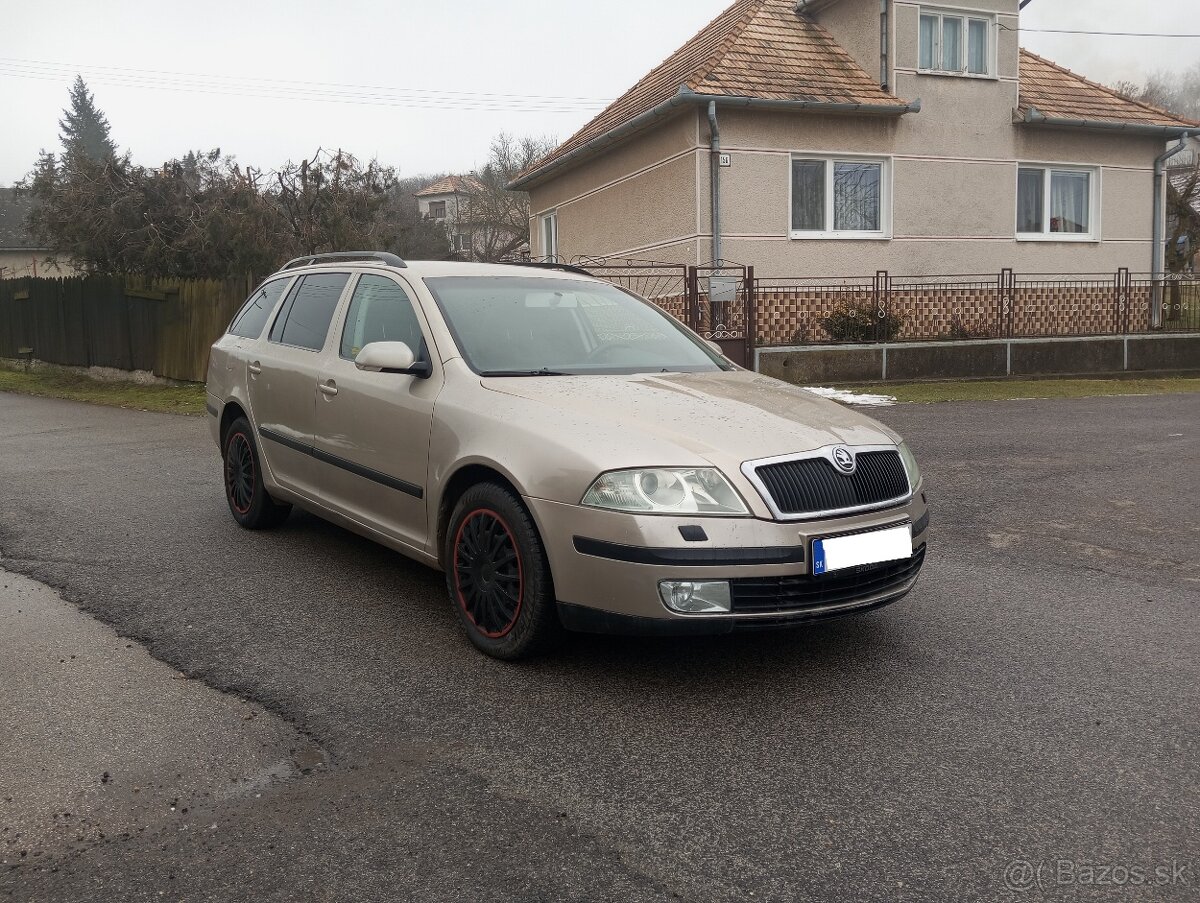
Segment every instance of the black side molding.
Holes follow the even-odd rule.
[[[262,437],[276,443],[356,475],[412,496],[419,499],[423,497],[423,488],[411,483],[329,453],[293,439],[270,429],[260,427],[259,432]]]
[[[806,560],[803,545],[774,547],[730,548],[656,548],[633,546],[578,536],[572,538],[576,551],[587,555],[632,563],[674,566],[716,566],[802,563]]]
[[[210,402],[206,402],[206,409],[208,414],[215,417],[219,415],[218,409]]]

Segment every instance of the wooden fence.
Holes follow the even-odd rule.
[[[205,380],[210,346],[226,329],[230,319],[254,287],[249,277],[229,280],[148,280],[136,277],[87,276],[60,278],[29,278],[0,281],[0,357],[13,358],[29,356],[41,361],[72,366],[101,366],[129,370],[145,370],[166,378],[199,382]]]

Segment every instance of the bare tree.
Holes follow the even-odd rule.
[[[1117,92],[1131,99],[1153,105],[1190,119],[1200,119],[1200,62],[1181,72],[1157,71],[1150,74],[1142,84],[1126,80],[1120,81],[1111,86]]]
[[[1166,253],[1166,267],[1169,272],[1183,272],[1191,259],[1200,249],[1200,156],[1194,156],[1189,166],[1175,170],[1168,179],[1167,204],[1168,235]]]
[[[502,132],[492,142],[487,163],[474,174],[472,188],[463,203],[460,215],[460,226],[469,230],[474,256],[483,261],[495,261],[510,257],[529,245],[529,199],[527,193],[510,191],[506,185],[519,174],[546,155],[558,145],[553,138],[524,137],[519,139]]]
[[[1184,271],[1200,244],[1200,174],[1200,154],[1193,150],[1190,155],[1175,157],[1175,166],[1169,161],[1167,188],[1166,270],[1175,273]],[[1113,88],[1124,96],[1162,108],[1185,118],[1200,119],[1200,62],[1181,72],[1154,72],[1142,84],[1126,81],[1116,83]]]
[[[153,170],[133,164],[128,155],[98,160],[82,154],[69,154],[60,159],[45,152],[23,186],[34,202],[27,219],[30,231],[52,250],[52,257],[65,257],[87,271],[106,274],[125,273],[188,278],[268,274],[286,257],[329,251],[367,248],[392,251],[404,256],[447,257],[450,249],[443,232],[420,218],[414,204],[397,203],[395,171],[373,160],[363,164],[346,151],[319,152],[300,163],[287,162],[272,174],[241,165],[215,151],[189,154]]]

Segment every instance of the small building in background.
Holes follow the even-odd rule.
[[[78,269],[62,261],[48,263],[50,250],[39,243],[30,235],[25,223],[30,204],[28,197],[17,192],[14,187],[0,187],[0,279],[46,276],[68,276],[80,274]]]
[[[483,187],[473,175],[449,175],[435,182],[428,187],[415,193],[420,213],[423,217],[441,223],[444,227],[453,252],[457,258],[468,260],[473,259],[472,227],[468,215],[471,195]]]

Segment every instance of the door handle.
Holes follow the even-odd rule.
[[[326,382],[318,384],[319,391],[329,397],[335,396],[339,392],[333,379]]]
[[[248,364],[248,371],[252,374],[257,374],[261,373],[262,368],[261,363],[257,361],[254,361]]]

